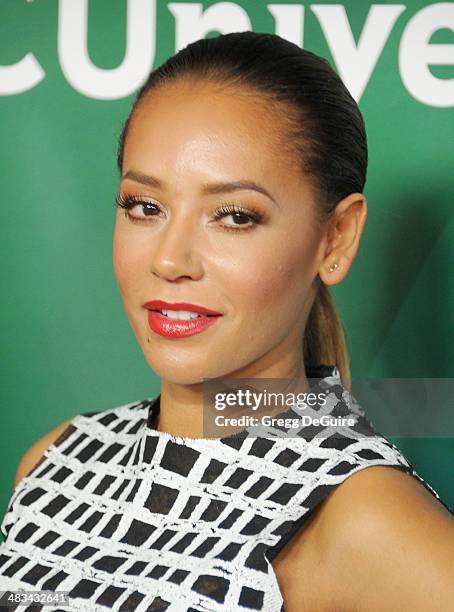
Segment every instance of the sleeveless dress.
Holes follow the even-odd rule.
[[[271,561],[333,489],[352,474],[373,465],[389,465],[415,476],[449,510],[433,489],[417,473],[394,445],[375,431],[357,402],[342,384],[337,367],[324,365],[306,369],[308,378],[317,378],[311,390],[326,393],[332,414],[358,416],[357,425],[317,437],[323,427],[303,427],[290,436],[284,428],[269,429],[264,436],[251,436],[248,430],[223,438],[201,439],[175,437],[154,428],[159,409],[160,395],[102,411],[77,414],[60,437],[48,448],[38,464],[15,488],[0,528],[6,540],[0,545],[0,591],[31,591],[44,590],[69,592],[69,604],[20,607],[21,612],[35,610],[174,612],[258,611],[283,612],[283,599]],[[295,414],[296,406],[282,414]]]

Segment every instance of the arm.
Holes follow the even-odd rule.
[[[373,466],[352,475],[330,495],[321,511],[319,527],[320,546],[323,553],[323,566],[321,570],[337,599],[332,601],[333,609],[360,612],[375,612],[393,610],[401,612],[454,611],[454,517],[414,477],[389,467]]]
[[[70,423],[72,419],[69,419],[60,424],[45,435],[36,442],[28,449],[19,462],[16,473],[14,483],[14,489],[18,485],[22,478],[28,475],[39,462],[47,448],[60,436]]]

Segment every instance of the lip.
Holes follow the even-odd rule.
[[[164,309],[175,310],[182,310],[194,312],[199,314],[221,316],[222,313],[206,308],[202,306],[184,302],[173,303],[169,303],[161,300],[154,300],[143,303],[143,307],[149,310],[160,310]]]
[[[154,310],[148,310],[148,324],[151,330],[161,336],[172,339],[188,337],[203,332],[217,322],[222,316],[203,316],[190,320],[182,320],[172,319]]]
[[[148,324],[151,330],[159,335],[172,339],[188,337],[203,332],[216,322],[223,314],[201,306],[186,302],[170,303],[160,300],[153,300],[145,303],[142,306],[148,310]],[[162,314],[157,311],[162,309],[177,310],[185,310],[202,315],[201,317],[189,320],[181,320],[173,319]]]

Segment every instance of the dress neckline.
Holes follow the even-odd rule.
[[[197,443],[201,441],[208,443],[220,443],[228,444],[237,440],[242,440],[248,438],[248,428],[227,436],[223,436],[219,438],[194,438],[186,436],[176,436],[166,432],[156,430],[156,423],[160,410],[160,403],[161,393],[155,397],[150,399],[146,422],[146,430],[150,435],[154,435],[160,437],[165,440],[170,440],[182,443]],[[309,381],[310,388],[318,387],[323,380],[329,388],[333,383],[327,381],[327,379],[335,378],[335,384],[341,384],[340,373],[337,367],[333,365],[320,364],[315,366],[306,366],[306,376]],[[292,412],[292,407],[288,407],[290,408],[282,413],[287,415]],[[311,384],[311,379],[316,379],[317,383]]]

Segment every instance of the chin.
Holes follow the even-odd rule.
[[[188,386],[195,385],[199,385],[203,384],[203,380],[204,376],[191,375],[186,372],[180,374],[174,370],[169,369],[164,367],[165,368],[159,369],[153,368],[154,372],[162,379],[160,380],[177,385]]]
[[[144,350],[145,356],[150,367],[161,379],[174,384],[185,385],[193,385],[203,383],[203,379],[217,377],[214,373],[210,372],[206,363],[195,363],[191,364],[189,360],[181,361],[169,356],[168,360],[162,357],[164,352],[161,348],[159,355],[157,360],[152,356],[157,354],[158,348],[152,349],[150,344]],[[204,357],[203,362],[206,361]]]

